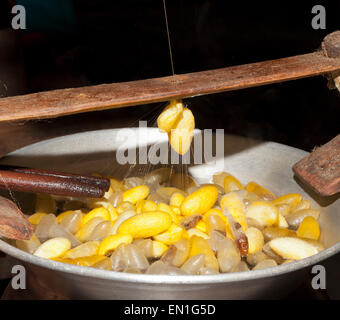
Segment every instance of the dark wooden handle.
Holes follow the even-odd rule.
[[[38,193],[43,193],[66,196],[99,198],[103,197],[107,188],[103,188],[90,182],[91,183],[86,183],[86,181],[80,181],[75,179],[62,177],[54,175],[38,174],[20,172],[12,171],[0,170],[0,189],[6,189],[18,191]]]
[[[135,105],[158,102],[226,91],[235,90],[325,74],[340,70],[340,59],[338,53],[339,32],[335,32],[326,37],[322,45],[322,51],[274,60],[193,73],[143,80],[67,89],[56,90],[0,99],[0,121],[10,121],[57,117],[77,113],[124,107]]]
[[[76,183],[78,182],[83,184],[96,186],[105,191],[108,191],[110,187],[110,179],[102,178],[94,176],[83,175],[73,174],[56,171],[39,169],[19,167],[18,166],[0,165],[0,173],[4,170],[10,171],[27,174],[43,176],[63,179],[66,181],[70,181]]]
[[[10,239],[25,240],[30,239],[33,233],[33,229],[30,223],[16,205],[11,201],[3,197],[0,197],[0,236],[2,236]]]
[[[325,196],[333,195],[340,192],[340,134],[321,147],[317,148],[311,153],[293,166],[293,169],[296,175],[304,182],[314,189],[318,194]]]

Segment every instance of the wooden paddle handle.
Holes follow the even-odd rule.
[[[29,240],[33,233],[33,229],[30,223],[14,202],[1,196],[0,197],[0,236],[5,237],[10,239],[25,240]]]
[[[340,30],[327,36],[323,41],[322,50],[307,54],[273,60],[192,73],[151,79],[66,89],[56,90],[0,99],[0,122],[9,121],[57,117],[77,113],[124,107],[135,105],[165,101],[169,100],[241,89],[330,73],[340,70]]]
[[[310,154],[298,162],[293,166],[293,170],[298,177],[305,183],[307,184],[318,193],[323,196],[329,196],[340,192],[340,134],[329,142],[322,146],[313,150]]]

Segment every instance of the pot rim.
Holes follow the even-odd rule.
[[[245,272],[227,273],[222,273],[214,275],[181,275],[171,276],[167,275],[137,274],[127,273],[96,269],[90,267],[76,266],[38,257],[14,247],[0,239],[0,249],[7,254],[21,261],[58,272],[64,272],[70,274],[75,274],[79,276],[124,282],[128,282],[152,284],[170,284],[174,285],[187,284],[207,284],[230,283],[238,281],[244,281],[255,280],[277,276],[290,272],[296,271],[304,268],[311,267],[319,262],[328,258],[340,251],[340,242],[339,242],[315,255],[304,259],[266,269]]]

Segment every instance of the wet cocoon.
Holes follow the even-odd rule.
[[[185,198],[181,205],[181,212],[184,216],[188,216],[192,214],[202,214],[209,210],[215,204],[218,195],[218,191],[216,187],[212,186],[206,186],[200,188]]]
[[[171,215],[165,212],[159,211],[155,211],[151,212],[145,212],[138,215],[132,217],[124,221],[119,227],[117,231],[118,234],[130,234],[134,238],[145,238],[154,236],[167,230],[170,226],[172,222]]]
[[[194,117],[191,111],[187,108],[183,108],[182,102],[178,100],[173,100],[163,111],[160,115],[157,120],[158,127],[160,131],[168,133],[169,142],[171,146],[178,154],[182,155],[188,151],[193,137],[193,133],[195,126],[195,122]]]
[[[52,258],[56,258],[62,256],[65,252],[71,248],[71,244],[69,240],[65,238],[54,238],[49,240],[48,240],[38,247],[34,254],[35,255],[39,257],[51,259]]]
[[[169,105],[165,108],[158,118],[157,120],[157,124],[159,129],[164,132],[169,132],[175,127],[176,123],[180,117],[183,110],[183,105],[181,101],[177,100],[172,100]]]
[[[178,154],[183,155],[189,150],[193,136],[193,132],[195,127],[195,122],[194,117],[192,113],[189,109],[185,108],[182,113],[180,118],[176,125],[169,134],[169,142],[171,146]]]
[[[137,203],[139,201],[145,199],[148,195],[150,191],[147,185],[139,185],[128,190],[123,193],[123,201],[129,202],[133,204]]]

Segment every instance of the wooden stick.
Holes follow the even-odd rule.
[[[79,113],[158,102],[226,91],[236,90],[330,73],[340,70],[340,31],[336,31],[327,36],[322,43],[322,51],[274,60],[199,72],[151,79],[76,88],[56,90],[0,99],[0,122],[7,121],[23,120],[45,118],[50,118]]]
[[[298,162],[293,166],[293,170],[298,177],[305,183],[312,187],[316,192],[324,196],[329,196],[340,192],[340,135],[338,135],[328,143],[316,149],[310,154]]]
[[[94,176],[83,175],[73,174],[56,171],[39,169],[19,167],[18,166],[0,165],[0,172],[4,170],[22,173],[36,175],[59,178],[76,183],[78,182],[99,187],[105,191],[108,191],[110,186],[110,179],[102,178]]]
[[[18,191],[38,193],[44,193],[67,196],[99,198],[103,197],[107,189],[94,184],[90,179],[88,184],[86,181],[86,177],[81,181],[74,179],[71,177],[62,177],[54,175],[38,174],[19,172],[14,171],[0,170],[0,189],[6,189]]]
[[[124,107],[135,105],[165,101],[200,95],[209,94],[258,86],[319,75],[340,70],[340,59],[329,58],[324,56],[321,51],[302,55],[280,59],[218,69],[172,76],[143,80],[67,89],[55,90],[20,96],[10,97],[0,99],[0,122],[44,118],[50,118],[85,112]]]
[[[30,239],[33,233],[33,230],[31,225],[24,215],[15,204],[11,201],[3,197],[0,197],[0,236],[2,236],[10,239],[25,240]]]

